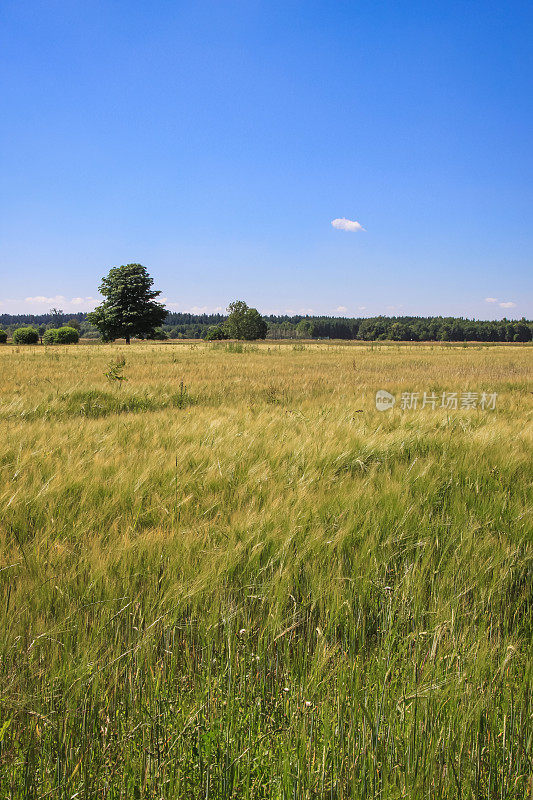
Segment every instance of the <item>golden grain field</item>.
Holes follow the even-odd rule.
[[[379,345],[329,342],[279,343],[254,344],[181,342],[37,347],[0,346],[0,797],[18,798],[520,798],[532,791],[532,473],[533,348],[529,346]],[[442,392],[477,393],[476,409],[440,408]],[[435,394],[436,408],[401,409],[401,392]],[[382,388],[398,397],[393,410],[377,412],[373,397]],[[497,394],[494,410],[478,406],[483,392]],[[125,380],[108,380],[114,365]]]

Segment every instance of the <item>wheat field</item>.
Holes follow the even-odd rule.
[[[154,798],[284,798],[476,798],[524,800],[533,791],[532,656],[532,346],[400,346],[326,342],[245,344],[173,342],[43,347],[0,346],[0,798]],[[494,409],[400,408],[401,392],[498,393]],[[373,397],[382,388],[399,397],[393,410],[377,412]]]

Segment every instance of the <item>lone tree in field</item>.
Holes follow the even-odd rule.
[[[152,290],[153,280],[149,275],[145,267],[139,264],[129,264],[111,269],[108,275],[102,279],[99,291],[106,298],[103,303],[87,316],[88,321],[99,330],[104,341],[112,341],[118,338],[124,338],[129,345],[131,337],[138,336],[145,338],[153,336],[156,328],[163,323],[167,315],[167,311],[161,303],[154,300],[161,292]]]
[[[244,301],[235,301],[229,305],[227,309],[229,316],[224,326],[229,338],[246,340],[265,339],[267,331],[267,325],[259,313],[255,308],[249,308]]]

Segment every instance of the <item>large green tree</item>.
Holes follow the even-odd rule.
[[[129,264],[111,269],[107,276],[103,278],[98,291],[107,299],[92,312],[87,315],[89,322],[97,328],[105,341],[112,341],[118,338],[125,338],[127,345],[134,336],[148,337],[153,336],[155,329],[163,323],[167,315],[167,311],[162,304],[154,300],[161,292],[152,290],[153,282],[145,267],[139,264]]]
[[[267,331],[267,324],[255,308],[249,308],[244,301],[235,301],[229,305],[227,309],[229,316],[225,323],[225,329],[229,338],[246,340],[265,339]]]

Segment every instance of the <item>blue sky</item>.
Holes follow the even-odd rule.
[[[319,2],[315,0],[217,0],[210,2],[147,0],[3,0],[0,12],[2,84],[0,231],[0,312],[43,312],[53,305],[72,311],[93,308],[100,279],[112,266],[137,261],[148,267],[171,310],[214,310],[239,297],[269,313],[465,315],[480,318],[533,317],[533,5],[529,2],[416,2]],[[358,221],[364,230],[343,230],[330,224],[336,218]]]

